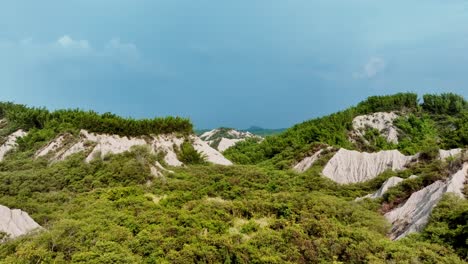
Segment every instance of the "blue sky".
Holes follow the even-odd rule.
[[[243,128],[253,125],[268,127],[287,127],[305,120],[343,109],[360,101],[368,96],[410,91],[420,93],[437,93],[450,91],[468,97],[468,0],[385,1],[365,0],[248,0],[226,1],[204,0],[51,0],[37,1],[15,0],[3,2],[0,11],[0,99],[37,106],[45,106],[51,109],[77,107],[139,118],[170,115],[189,116],[198,128],[210,128],[220,126]]]

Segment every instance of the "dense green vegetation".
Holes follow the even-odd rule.
[[[389,225],[381,214],[400,204],[414,192],[436,181],[445,179],[461,166],[467,157],[438,160],[437,155],[439,148],[468,146],[467,105],[463,98],[450,94],[425,96],[422,105],[415,94],[398,94],[393,96],[372,97],[357,106],[329,116],[308,121],[293,127],[279,135],[268,137],[261,143],[249,139],[224,153],[239,164],[229,167],[209,165],[187,140],[177,150],[177,157],[188,166],[170,169],[175,173],[164,172],[164,176],[151,176],[151,167],[157,160],[165,166],[160,154],[152,154],[146,147],[137,147],[128,152],[85,163],[86,153],[75,154],[63,161],[51,162],[46,157],[35,158],[34,153],[58,133],[71,132],[84,128],[91,131],[133,136],[173,132],[188,134],[192,128],[188,120],[173,118],[136,121],[107,114],[69,110],[53,112],[6,103],[0,105],[0,117],[8,119],[8,123],[0,123],[0,138],[18,128],[29,130],[28,136],[20,139],[17,150],[8,154],[0,164],[0,204],[28,212],[46,230],[0,244],[0,263],[465,263],[468,259],[468,201],[449,195],[437,206],[426,229],[420,234],[414,234],[398,241],[387,239]],[[406,153],[422,152],[419,162],[400,172],[387,171],[367,182],[347,185],[340,185],[322,176],[321,170],[339,147],[372,151],[397,148]],[[369,129],[364,136],[369,144],[348,141],[354,116],[377,111],[397,111],[405,114],[395,122],[402,135],[399,144],[388,143],[375,130]],[[413,174],[420,176],[391,188],[383,198],[356,202],[357,198],[376,191],[391,176],[406,178]],[[291,164],[327,145],[337,147],[326,151],[307,172],[299,174],[290,170]]]
[[[424,95],[425,103],[419,104],[417,95],[409,92],[388,96],[377,96],[371,97],[354,107],[325,117],[315,119],[296,125],[279,135],[268,137],[259,145],[252,141],[243,142],[228,150],[224,153],[226,157],[240,164],[256,164],[263,163],[267,165],[274,165],[277,169],[288,168],[304,153],[308,151],[315,142],[325,143],[331,146],[368,151],[375,151],[385,149],[397,149],[407,154],[414,154],[437,145],[441,148],[447,148],[462,147],[468,145],[468,104],[464,98],[453,94],[431,95]],[[400,143],[395,146],[384,141],[374,131],[368,131],[367,136],[371,144],[352,143],[349,139],[352,128],[352,120],[357,116],[372,113],[379,111],[396,111],[405,114],[394,123],[400,130]]]
[[[98,159],[88,164],[82,162],[84,155],[78,154],[67,160],[50,165],[45,159],[25,159],[22,152],[12,153],[0,166],[0,204],[25,210],[47,230],[0,245],[0,257],[3,263],[252,263],[328,263],[332,262],[355,263],[380,263],[384,262],[407,263],[463,263],[451,248],[450,240],[440,245],[417,235],[394,243],[385,237],[389,226],[375,208],[379,205],[372,202],[356,203],[351,200],[378,186],[390,173],[372,183],[343,187],[318,175],[322,162],[304,175],[252,166],[238,166],[230,167],[201,165],[178,169],[162,178],[150,177],[149,166],[156,158],[144,148],[136,148],[132,152],[110,156],[103,160]],[[454,244],[453,249],[461,250]]]
[[[192,133],[192,125],[188,119],[171,117],[137,120],[129,118],[123,118],[110,113],[106,113],[101,115],[93,111],[71,110],[59,110],[51,112],[43,108],[31,108],[21,105],[10,103],[0,103],[0,119],[5,118],[10,121],[11,129],[16,129],[21,128],[26,130],[37,129],[48,129],[56,132],[73,131],[81,129],[85,129],[91,132],[102,133],[117,134],[123,136],[137,136],[154,134],[175,133],[180,133],[187,134]]]

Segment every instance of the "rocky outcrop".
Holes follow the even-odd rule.
[[[192,137],[193,145],[195,150],[196,150],[204,155],[208,162],[210,162],[214,164],[225,165],[232,165],[232,162],[228,160],[219,152],[208,145],[208,143],[204,142],[204,141],[197,137]]]
[[[405,156],[396,150],[382,151],[375,153],[369,153],[340,149],[326,165],[323,171],[323,175],[338,183],[345,184],[363,182],[374,178],[386,170],[402,170],[415,158],[412,156]]]
[[[365,198],[374,199],[380,198],[391,188],[398,185],[401,182],[405,180],[399,177],[392,177],[388,179],[382,184],[381,188],[374,193],[373,194],[369,194],[361,198],[356,199],[359,200],[361,200]]]
[[[81,130],[79,138],[76,138],[72,144],[64,145],[66,135],[62,135],[58,137],[42,149],[36,153],[36,157],[48,156],[49,155],[53,156],[52,160],[63,160],[72,155],[78,153],[83,152],[87,153],[86,161],[89,162],[96,158],[102,158],[109,154],[119,154],[128,151],[137,146],[148,146],[153,153],[164,153],[164,162],[171,166],[183,166],[182,162],[178,160],[175,148],[179,148],[185,139],[171,134],[167,135],[163,135],[142,137],[123,137],[116,135],[90,133],[85,130]],[[207,158],[209,162],[222,165],[233,165],[230,161],[224,158],[221,153],[212,148],[197,137],[193,136],[191,138],[194,148]]]
[[[15,238],[29,233],[35,230],[41,229],[40,225],[35,222],[27,213],[21,210],[17,209],[11,209],[7,207],[0,205],[0,232],[3,232],[7,234],[9,238]]]
[[[261,140],[262,138],[249,132],[242,131],[238,131],[233,129],[223,128],[218,128],[204,133],[200,135],[200,139],[206,142],[207,144],[221,152],[223,152],[229,148],[235,145],[239,142],[243,141],[249,138],[255,138]]]
[[[453,193],[463,198],[462,190],[467,177],[468,163],[465,163],[461,169],[447,180],[445,181],[437,181],[430,185],[412,194],[406,202],[397,208],[385,214],[385,218],[392,224],[392,229],[390,235],[391,238],[396,240],[402,238],[411,233],[421,231],[427,224],[431,213],[434,208],[441,199],[445,193]]]
[[[156,161],[155,164],[150,167],[150,171],[153,176],[157,178],[161,178],[164,177],[164,173],[174,173],[174,172],[163,167],[160,163]]]
[[[320,149],[320,150],[316,152],[311,156],[307,157],[302,160],[297,164],[293,167],[293,170],[299,173],[302,173],[306,171],[312,167],[315,162],[319,159],[324,150],[325,149]]]
[[[398,118],[399,116],[393,112],[378,112],[371,114],[367,115],[363,115],[355,117],[352,123],[353,124],[354,134],[357,136],[364,136],[364,133],[367,128],[373,128],[379,131],[386,139],[389,142],[397,144],[398,142],[398,132],[397,128],[393,124],[394,120]]]
[[[373,199],[381,198],[389,189],[396,186],[400,183],[406,180],[399,177],[391,177],[385,181],[382,185],[381,188],[374,193],[373,194],[369,194],[363,197],[357,198],[356,201],[362,200],[366,198]],[[411,175],[411,176],[406,179],[414,179],[419,177],[415,175]]]
[[[439,150],[439,158],[442,160],[444,160],[450,157],[454,157],[462,153],[462,149],[458,148],[457,149],[445,150]]]
[[[0,161],[2,161],[7,153],[17,147],[17,139],[23,137],[27,135],[27,132],[26,132],[22,130],[19,130],[15,132],[7,137],[5,143],[3,143],[0,147]]]

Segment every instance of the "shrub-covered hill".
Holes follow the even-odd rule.
[[[252,141],[241,142],[224,153],[227,158],[234,162],[241,164],[274,164],[278,168],[289,168],[306,154],[318,143],[332,146],[365,151],[374,151],[390,149],[397,149],[406,154],[414,154],[435,146],[444,149],[468,146],[468,102],[462,97],[454,94],[424,95],[421,103],[416,94],[408,93],[402,93],[389,96],[377,96],[371,97],[356,106],[343,111],[320,118],[315,119],[296,125],[279,135],[268,137],[259,144]],[[397,118],[392,121],[399,134],[397,142],[388,142],[376,129],[368,128],[360,132],[363,137],[353,138],[353,121],[359,116],[372,114],[379,112],[389,112],[396,113]]]
[[[434,142],[434,147],[449,148],[466,145],[466,101],[456,95],[426,96],[422,105],[412,93],[386,97],[373,97],[353,109],[295,126],[281,135],[269,138],[270,143],[243,144],[232,151],[232,157],[244,158],[244,163],[263,163],[246,165],[222,166],[204,163],[198,152],[184,144],[180,146],[185,167],[170,167],[159,153],[151,152],[147,147],[135,146],[126,151],[97,157],[86,162],[89,153],[77,152],[62,160],[36,155],[37,151],[47,146],[53,138],[62,133],[76,133],[80,129],[94,130],[80,123],[82,111],[66,111],[71,117],[59,119],[43,109],[29,110],[21,106],[6,104],[1,113],[8,121],[0,123],[1,137],[20,128],[30,131],[0,162],[0,205],[21,209],[44,228],[15,239],[8,239],[8,234],[0,233],[0,263],[464,263],[468,260],[467,223],[468,201],[459,195],[445,194],[434,210],[425,229],[394,242],[390,238],[391,226],[383,214],[401,205],[415,193],[434,184],[444,183],[468,161],[464,154],[442,159],[429,150],[420,162],[408,164],[402,171],[387,170],[366,182],[339,184],[322,175],[322,171],[334,154],[335,148],[325,152],[303,173],[279,169],[317,148],[327,145],[369,150],[397,148],[408,153],[414,153]],[[394,111],[398,112],[398,143],[389,142],[385,131],[371,130],[354,131],[353,121],[356,116],[380,112]],[[356,200],[378,190],[391,176],[403,179],[401,184],[391,187],[381,198]],[[103,121],[97,133],[117,134],[114,121]],[[154,130],[148,134],[175,132],[184,134],[192,131],[183,129],[186,119],[178,129]],[[157,173],[152,172],[155,162],[167,167]],[[141,121],[128,121],[137,126],[145,127]],[[146,135],[129,131],[120,135]],[[111,115],[99,116],[95,118],[109,119]],[[276,153],[270,152],[274,144]],[[43,116],[31,113],[48,113]]]
[[[93,111],[83,111],[78,109],[72,110],[65,110],[49,111],[44,108],[32,108],[22,105],[10,103],[0,103],[0,119],[7,119],[10,128],[7,132],[17,129],[32,130],[32,129],[47,130],[52,133],[56,133],[72,131],[78,131],[81,129],[85,129],[91,132],[113,134],[124,136],[138,136],[155,134],[176,133],[188,134],[193,133],[193,127],[191,123],[188,119],[177,117],[172,117],[136,120],[129,118],[123,118],[111,113],[99,114]]]

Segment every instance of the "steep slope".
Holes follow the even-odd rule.
[[[177,154],[178,149],[184,141],[184,137],[179,137],[173,134],[141,137],[122,137],[117,135],[101,134],[91,133],[85,130],[81,130],[78,140],[69,134],[61,135],[56,138],[37,152],[36,157],[50,156],[53,161],[63,160],[72,155],[78,153],[83,152],[87,152],[86,162],[89,162],[98,157],[103,158],[110,154],[119,154],[128,151],[137,146],[145,146],[149,147],[152,153],[162,153],[164,156],[164,161],[170,166],[180,166],[184,164],[178,159]],[[210,147],[195,136],[191,136],[190,139],[193,143],[194,148],[206,157],[207,161],[215,164],[226,165],[232,165],[232,163],[226,159],[218,152]],[[73,144],[64,144],[67,141]]]
[[[344,149],[340,149],[326,165],[323,171],[324,176],[338,183],[345,184],[363,182],[374,178],[386,170],[400,170],[404,169],[406,165],[415,160],[415,156],[406,156],[395,150],[387,151],[383,151],[376,153],[363,153],[356,151],[352,151]]]
[[[15,238],[20,236],[25,235],[35,230],[41,229],[41,227],[25,212],[18,209],[11,209],[7,207],[0,205],[0,231],[8,235],[8,238]]]
[[[17,145],[17,139],[23,137],[27,135],[27,133],[26,132],[22,130],[18,130],[12,134],[7,136],[6,140],[0,147],[0,161],[4,159],[5,155],[10,151],[14,149]]]
[[[212,147],[216,149],[221,152],[223,152],[229,148],[233,147],[235,145],[239,142],[244,141],[247,139],[252,139],[261,140],[262,138],[249,132],[239,131],[234,129],[224,128],[219,128],[212,130],[208,131],[199,136],[200,138]]]
[[[375,129],[389,142],[396,144],[398,144],[398,131],[393,122],[400,116],[393,112],[378,112],[367,115],[363,115],[355,117],[352,122],[353,128],[352,132],[354,137],[364,137],[366,130],[370,128]]]
[[[465,163],[461,169],[447,180],[445,181],[437,181],[430,185],[412,194],[410,198],[403,204],[399,207],[385,214],[385,216],[392,225],[392,229],[390,235],[391,239],[400,239],[411,233],[421,231],[426,225],[433,209],[442,198],[445,193],[453,193],[461,197],[464,197],[462,191],[468,175],[468,163]]]

